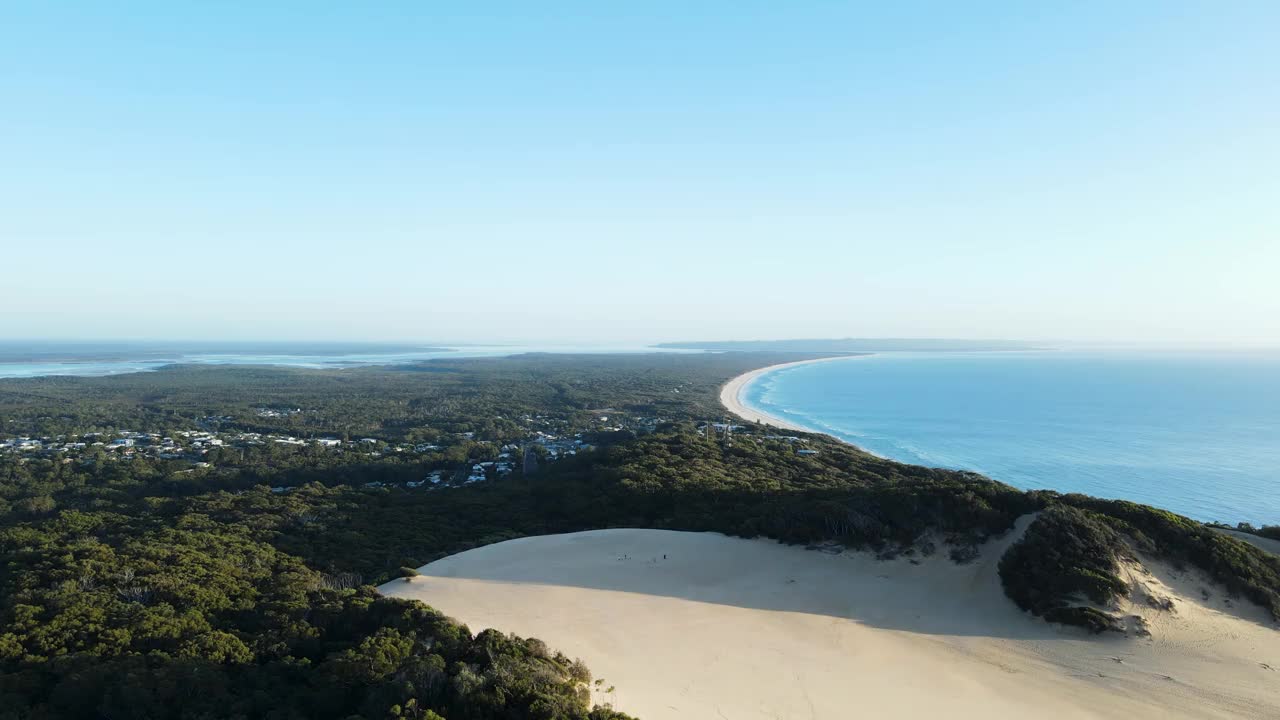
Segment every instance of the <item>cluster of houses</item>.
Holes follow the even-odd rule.
[[[403,483],[404,488],[433,490],[464,486],[510,476],[520,467],[526,476],[532,475],[537,467],[535,447],[542,447],[548,460],[574,455],[578,452],[591,449],[591,445],[582,440],[580,434],[569,438],[564,438],[543,432],[536,432],[529,442],[523,445],[507,444],[502,446],[495,460],[477,460],[468,463],[456,471],[434,470],[422,479]],[[394,486],[399,484],[376,481],[363,484],[364,488],[373,489]],[[272,488],[273,492],[288,492],[293,488]],[[438,445],[419,446],[438,449]]]
[[[142,455],[166,459],[175,459],[184,457],[188,451],[175,438],[157,433],[147,433],[126,431],[108,434],[93,432],[70,437],[63,435],[36,438],[24,437],[0,439],[0,454],[22,453],[37,456],[75,455],[99,449],[103,452],[112,453],[112,457],[131,458],[138,455]],[[196,448],[204,443],[197,443]]]
[[[816,456],[820,451],[802,446],[810,442],[808,439],[795,436],[774,435],[764,435],[762,439],[788,443],[794,445],[796,454],[802,456]]]
[[[105,433],[86,433],[73,436],[0,438],[0,455],[15,454],[24,457],[63,457],[66,463],[79,454],[86,460],[123,460],[141,458],[190,461],[192,468],[211,467],[218,456],[209,454],[216,449],[240,449],[270,445],[324,448],[339,452],[354,452],[375,457],[402,454],[430,455],[447,449],[444,445],[424,442],[391,443],[375,438],[298,437],[274,433],[245,432],[226,427],[235,420],[230,416],[208,416],[198,419],[196,428],[161,433],[124,431]],[[434,469],[422,479],[395,485],[410,489],[444,489],[506,478],[518,472],[528,476],[536,474],[540,462],[553,462],[593,448],[580,432],[573,432],[584,427],[561,417],[525,416],[526,439],[502,445],[496,454],[492,450],[448,469]],[[652,430],[662,419],[611,416],[591,414],[590,431]],[[299,408],[259,407],[253,411],[262,418],[281,418],[304,412]],[[475,432],[454,433],[460,441],[475,441]],[[279,486],[270,488],[273,493],[288,493],[293,487]],[[364,485],[369,488],[386,487],[387,483],[373,482]]]
[[[581,434],[576,434],[571,437],[564,437],[542,432],[536,432],[532,440],[533,443],[545,449],[547,459],[554,460],[560,457],[576,455],[580,451],[588,450],[592,447],[581,439]]]
[[[255,410],[256,416],[264,418],[283,418],[299,414],[303,412],[301,408],[280,409],[263,407]]]
[[[405,482],[406,488],[416,489],[426,485],[433,487],[440,485],[444,479],[444,470],[436,470],[426,476],[423,480]]]
[[[167,434],[122,430],[111,433],[86,433],[76,436],[19,437],[0,439],[0,454],[20,453],[41,456],[64,454],[81,454],[99,449],[113,459],[132,459],[136,457],[148,457],[160,459],[198,459],[216,448],[273,444],[297,446],[311,445],[329,448],[339,448],[345,445],[378,443],[372,439],[350,442],[330,437],[300,439],[292,436],[249,432],[216,432],[205,430],[180,430]]]
[[[56,442],[50,438],[41,438],[17,437],[4,440],[0,440],[0,452],[27,452],[38,451],[46,449],[46,444]],[[84,449],[85,443],[65,443],[64,449]]]

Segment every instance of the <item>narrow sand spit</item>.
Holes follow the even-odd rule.
[[[422,567],[423,577],[390,582],[380,589],[387,595],[419,599],[479,630],[488,627],[541,639],[572,656],[581,657],[613,693],[598,692],[595,699],[646,719],[729,719],[969,718],[985,720],[1039,718],[1280,718],[1280,641],[1280,633],[1260,610],[1242,601],[1232,602],[1205,580],[1156,565],[1127,567],[1136,592],[1117,610],[1143,618],[1151,637],[1089,636],[1080,631],[1048,625],[1019,611],[1001,592],[995,566],[1001,554],[1029,523],[1029,515],[1006,537],[989,543],[977,562],[959,567],[943,556],[879,561],[864,552],[832,554],[714,534],[635,529],[598,531],[515,540],[468,551]],[[1156,610],[1146,597],[1171,598],[1174,610]]]
[[[866,353],[858,355],[844,355],[777,364],[753,370],[733,378],[721,388],[720,401],[731,413],[749,422],[755,422],[791,431],[812,432],[808,429],[774,416],[754,410],[743,403],[741,397],[742,390],[754,380],[761,375],[781,368],[862,357],[867,357]]]

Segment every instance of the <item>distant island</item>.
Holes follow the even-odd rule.
[[[978,340],[919,338],[846,338],[834,339],[751,340],[747,341],[688,341],[659,343],[655,347],[667,349],[699,350],[725,352],[730,351],[755,351],[823,353],[870,352],[967,352],[1039,350],[1044,348],[1029,342],[1008,340]]]

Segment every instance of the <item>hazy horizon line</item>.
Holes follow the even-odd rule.
[[[511,338],[472,340],[454,340],[403,338],[349,338],[327,337],[293,338],[211,337],[175,337],[171,338],[124,336],[73,337],[69,336],[25,337],[0,336],[0,344],[91,344],[96,343],[126,345],[202,344],[320,345],[411,346],[422,348],[487,347],[655,347],[666,344],[699,344],[787,342],[874,341],[898,342],[921,341],[1023,343],[1049,347],[1027,348],[1040,350],[1101,349],[1157,349],[1161,350],[1198,349],[1280,350],[1280,340],[1230,341],[1213,339],[1205,340],[1112,340],[1100,339],[985,337],[980,336],[834,335],[830,336],[700,339],[650,339],[623,341],[617,340],[567,339],[543,340]]]

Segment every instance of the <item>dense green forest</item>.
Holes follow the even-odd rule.
[[[743,425],[725,433],[717,389],[731,376],[762,365],[808,356],[760,353],[591,356],[532,355],[337,371],[191,367],[104,378],[49,378],[0,381],[0,438],[25,439],[0,456],[0,717],[623,718],[590,702],[588,669],[534,640],[470,631],[420,604],[379,598],[370,586],[449,553],[518,536],[611,527],[706,530],[799,543],[835,541],[884,555],[943,552],[965,563],[981,541],[1009,530],[1020,515],[1040,513],[1000,565],[1002,581],[1013,602],[1047,619],[1101,631],[1120,627],[1105,606],[1124,589],[1116,562],[1126,554],[1145,553],[1201,568],[1224,586],[1280,616],[1280,559],[1191,520],[1140,505],[1050,492],[1023,492],[975,474],[910,466],[878,458],[827,438]],[[495,461],[520,466],[519,471],[466,483],[462,478]],[[444,479],[437,485],[421,485],[430,472]]]

